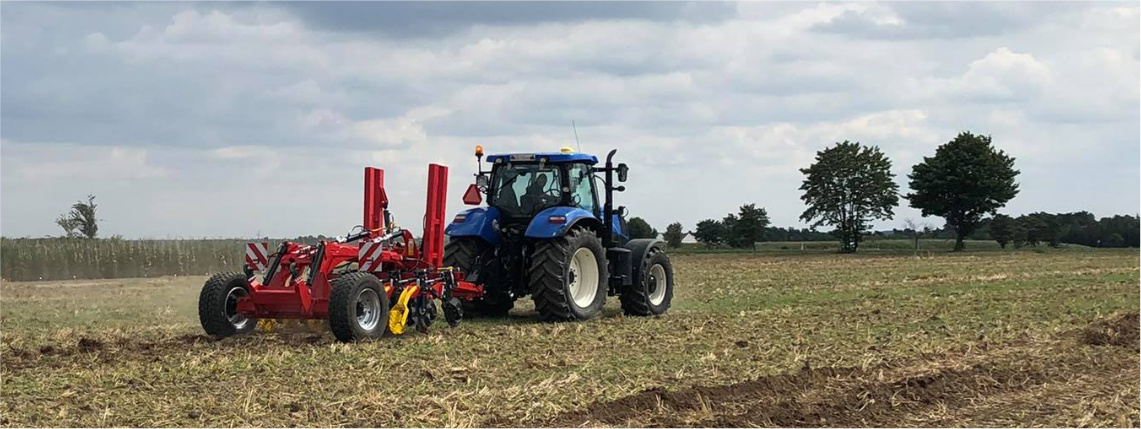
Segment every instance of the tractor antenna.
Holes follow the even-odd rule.
[[[576,138],[576,143],[578,147],[578,151],[581,152],[581,144],[578,137],[576,125],[574,120],[572,120],[572,129],[574,130],[575,140]]]

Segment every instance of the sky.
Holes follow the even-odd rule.
[[[890,158],[903,194],[913,165],[964,130],[992,136],[995,145],[1016,158],[1021,193],[1001,211],[1011,214],[1088,210],[1099,216],[1138,213],[1141,188],[1140,16],[1137,3],[918,2],[914,3],[604,3],[1,3],[0,10],[0,233],[7,237],[59,235],[54,218],[87,194],[97,195],[101,235],[135,238],[334,235],[361,223],[363,167],[385,168],[387,192],[398,223],[418,229],[424,212],[427,164],[449,165],[449,215],[465,208],[460,199],[476,168],[472,147],[482,144],[488,153],[555,151],[568,146],[601,156],[615,148],[631,175],[616,201],[660,230],[677,220],[689,231],[700,219],[719,218],[748,202],[766,208],[774,226],[801,226],[800,169],[810,164],[816,152],[844,139],[880,147]],[[902,199],[893,219],[874,223],[877,230],[902,226],[905,218],[941,226],[941,218],[923,218]]]

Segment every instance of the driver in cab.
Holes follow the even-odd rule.
[[[547,176],[539,173],[529,185],[528,185],[524,194],[520,199],[520,203],[521,207],[525,213],[533,213],[544,206],[545,189],[547,184]]]

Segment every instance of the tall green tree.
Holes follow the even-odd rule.
[[[720,245],[724,240],[724,231],[723,224],[719,221],[711,219],[706,219],[697,223],[694,233],[695,240],[709,247],[714,247]]]
[[[740,207],[738,215],[730,214],[721,222],[727,235],[726,240],[730,246],[737,248],[751,248],[756,249],[756,242],[761,240],[770,221],[764,208],[759,208],[754,204],[747,204]]]
[[[964,249],[963,241],[979,224],[985,216],[993,214],[1018,194],[1018,185],[1015,180],[1020,171],[1014,169],[1014,158],[993,147],[991,137],[962,132],[955,139],[937,148],[935,156],[926,158],[914,167],[909,177],[912,191],[906,196],[911,206],[921,210],[923,216],[941,216],[956,232],[955,252]]]
[[[684,233],[682,229],[682,223],[676,222],[667,226],[665,233],[663,235],[666,242],[669,247],[674,248],[680,247]]]
[[[83,236],[87,238],[96,238],[98,231],[98,220],[96,215],[97,205],[94,203],[95,195],[88,195],[86,202],[80,200],[73,204],[69,212],[58,216],[55,221],[60,227],[64,229],[67,237]]]
[[[1015,219],[1003,214],[995,214],[991,220],[989,233],[990,237],[996,241],[1003,249],[1014,237]]]
[[[639,217],[631,217],[627,223],[628,230],[631,238],[639,239],[640,238],[656,238],[658,234],[658,231],[650,226],[645,220]]]
[[[893,209],[899,202],[898,187],[891,172],[891,161],[875,146],[864,146],[857,142],[844,141],[818,152],[814,163],[808,167],[800,170],[806,177],[800,188],[804,193],[801,198],[808,207],[799,218],[815,226],[828,225],[835,227],[841,241],[841,252],[855,252],[858,248],[863,233],[869,226],[870,220],[881,219],[885,220],[893,218]]]

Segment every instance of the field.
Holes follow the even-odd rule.
[[[942,253],[921,257],[896,254],[675,254],[677,288],[673,311],[661,318],[625,318],[619,314],[616,300],[609,300],[604,318],[577,324],[537,324],[526,300],[507,319],[469,321],[454,330],[440,324],[430,332],[353,345],[336,344],[326,329],[300,326],[219,341],[202,336],[194,311],[202,277],[3,283],[0,287],[0,426],[646,426],[1139,426],[1139,263],[1136,249]]]

